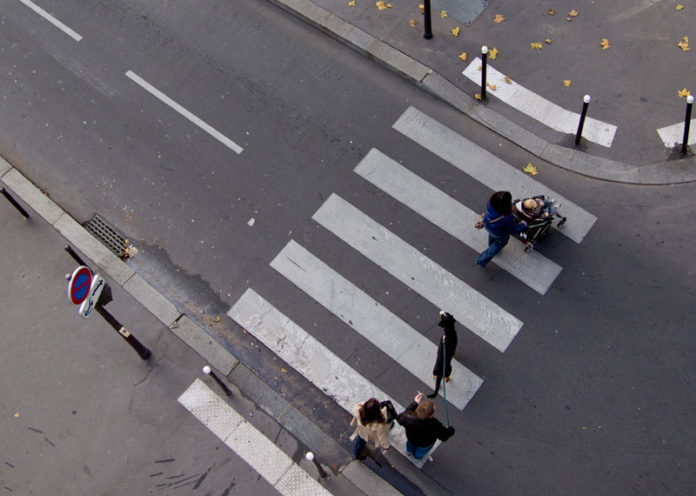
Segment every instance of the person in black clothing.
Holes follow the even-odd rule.
[[[437,324],[444,329],[438,348],[436,363],[433,370],[433,374],[436,382],[434,392],[426,397],[431,398],[435,398],[438,394],[443,376],[445,377],[445,382],[449,382],[449,379],[452,372],[451,362],[455,353],[457,345],[457,334],[455,328],[456,321],[452,315],[444,311],[440,311],[440,322]]]
[[[451,426],[446,427],[438,420],[434,418],[435,404],[431,400],[423,399],[423,393],[418,393],[411,404],[402,413],[397,416],[397,422],[405,428],[407,440],[407,450],[408,454],[419,460],[423,458],[433,446],[437,440],[446,441],[455,433],[455,429]]]

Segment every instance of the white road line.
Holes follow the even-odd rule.
[[[220,398],[201,381],[197,378],[178,399],[181,404],[258,473],[281,494],[285,496],[299,496],[310,495],[325,496],[331,494],[271,441]]]
[[[672,148],[678,144],[682,144],[684,129],[684,121],[658,129],[657,131],[666,148]],[[692,145],[696,144],[696,119],[692,119],[690,122],[690,133],[687,144]]]
[[[198,117],[186,109],[150,84],[138,75],[129,70],[124,74],[129,78],[161,101],[186,118],[236,153],[241,155],[243,148],[238,145]]]
[[[515,82],[506,78],[506,76],[495,69],[488,63],[487,68],[487,83],[496,87],[495,91],[487,90],[487,95],[491,95],[547,126],[559,132],[576,135],[580,115],[565,109],[549,101],[527,89]],[[605,147],[611,147],[618,126],[587,117],[584,124],[582,136],[586,139]],[[463,72],[466,77],[480,85],[481,81],[481,72],[479,68],[482,64],[481,58],[476,57]]]
[[[29,0],[21,0],[19,1],[59,29],[61,30],[73,39],[78,42],[83,38],[83,37],[60,21],[43,9],[34,3]]]
[[[521,321],[478,292],[353,206],[333,193],[313,216],[313,219],[396,278],[431,302],[438,309],[444,309],[453,314],[460,323],[502,352],[506,349],[523,325]]]
[[[509,190],[517,199],[542,194],[555,199],[560,206],[559,211],[569,219],[559,231],[579,244],[596,221],[596,217],[509,164],[413,107],[409,107],[399,118],[392,127],[398,131],[465,173],[471,176],[493,190]],[[485,201],[481,208],[485,208]]]
[[[398,413],[403,411],[403,407],[352,368],[253,290],[249,288],[226,314],[254,336],[302,375],[328,395],[350,414],[353,404],[374,397],[381,401],[390,399]],[[407,457],[405,431],[396,425],[389,433],[390,441],[394,449]],[[408,457],[415,465],[422,467],[426,460],[419,461]],[[437,444],[431,452],[437,449]]]
[[[373,184],[477,252],[483,251],[487,246],[487,232],[472,228],[479,214],[471,210],[376,149],[372,149],[363,159],[354,170],[358,174]],[[546,293],[563,268],[537,252],[525,253],[523,243],[515,240],[492,261],[542,295]]]
[[[326,308],[337,316],[409,372],[424,383],[425,388],[433,386],[432,369],[437,353],[437,346],[331,268],[292,239],[271,262],[271,266]],[[457,361],[453,359],[453,380],[447,386],[447,400],[461,410],[465,407],[480,387],[483,381],[472,372]]]

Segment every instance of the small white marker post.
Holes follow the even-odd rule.
[[[218,383],[218,385],[222,388],[225,395],[229,396],[233,393],[231,391],[223,382],[212,370],[208,365],[207,365],[202,368],[203,373],[212,377],[214,381]]]
[[[583,106],[580,118],[576,135],[575,140],[575,144],[577,147],[580,143],[581,136],[588,108],[591,99],[590,95],[585,95],[583,99]]]
[[[686,99],[687,104],[686,109],[685,121],[681,153],[682,155],[686,155],[687,151],[688,140],[690,124],[692,110],[694,99],[693,95],[689,95]]]

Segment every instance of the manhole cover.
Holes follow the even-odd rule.
[[[432,4],[436,10],[446,10],[450,16],[468,26],[473,23],[476,19],[491,2],[493,0],[433,0]]]
[[[102,218],[96,213],[84,226],[86,229],[111,251],[120,258],[124,259],[128,257],[128,250],[129,242],[116,229],[111,226]]]

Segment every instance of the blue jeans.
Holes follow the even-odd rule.
[[[423,459],[426,454],[432,449],[433,445],[426,447],[417,447],[407,440],[406,447],[407,445],[407,452],[413,456],[417,460]]]
[[[359,455],[359,454],[362,449],[366,444],[366,441],[364,440],[358,435],[356,438],[354,446],[353,453],[355,459],[358,459]]]
[[[508,243],[510,235],[509,234],[498,236],[489,233],[488,243],[489,245],[488,249],[481,253],[476,260],[476,261],[481,267],[485,267],[496,254]]]

